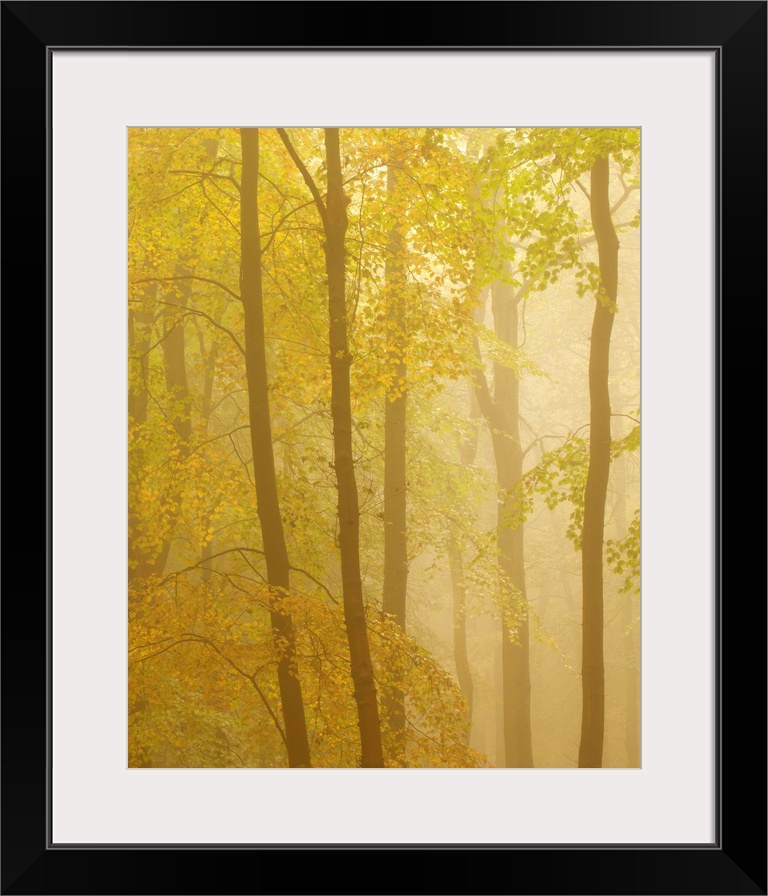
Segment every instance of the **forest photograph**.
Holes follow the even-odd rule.
[[[640,128],[132,127],[128,129],[128,553],[128,767],[139,768],[641,768],[640,440]]]

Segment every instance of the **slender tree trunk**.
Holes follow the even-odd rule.
[[[149,365],[150,335],[153,316],[152,303],[156,300],[158,283],[145,284],[144,291],[145,298],[137,309],[129,311],[129,357],[135,373],[136,383],[129,391],[128,406],[130,419],[134,425],[140,426],[146,423],[149,398],[147,388],[147,381],[149,374]]]
[[[166,306],[162,316],[163,332],[162,347],[167,391],[171,402],[170,418],[178,438],[179,462],[183,463],[188,455],[192,436],[191,403],[187,377],[185,319],[175,320],[179,313],[179,309]],[[155,574],[162,574],[167,562],[176,525],[181,515],[183,499],[182,489],[178,487],[174,492],[169,510],[170,517],[169,536],[164,542],[155,562]],[[192,292],[191,281],[182,281],[178,288],[180,295],[177,300],[179,307],[186,308]],[[175,265],[175,276],[189,276],[192,272],[186,257]],[[177,477],[176,482],[181,486],[181,482]]]
[[[494,699],[494,744],[495,750],[494,761],[495,767],[503,767],[507,764],[506,755],[504,725],[504,704],[503,695],[504,687],[503,664],[501,644],[494,651],[493,691]]]
[[[591,335],[589,365],[590,425],[589,467],[585,489],[582,540],[583,631],[582,636],[582,719],[579,767],[602,767],[605,707],[604,703],[603,602],[603,548],[605,505],[610,465],[611,413],[608,383],[610,339],[614,319],[617,294],[619,244],[611,218],[609,195],[609,158],[598,158],[591,169],[590,211],[598,248],[600,275],[604,295],[597,297]]]
[[[201,358],[205,359],[202,381],[202,395],[201,412],[202,434],[207,436],[211,415],[213,390],[216,373],[216,365],[218,354],[218,347],[216,337],[212,336],[212,343],[207,352],[202,331],[198,331]],[[203,543],[201,547],[201,576],[204,582],[210,581],[213,571],[213,562],[211,558],[214,551],[214,541],[210,540]],[[211,139],[204,142],[209,163],[213,163],[218,154],[219,143],[218,139]],[[210,522],[210,512],[205,516],[204,531],[208,529]],[[214,319],[217,324],[221,324],[222,311],[214,315]]]
[[[337,481],[340,554],[344,611],[361,742],[361,767],[380,767],[384,766],[377,694],[369,646],[360,568],[359,543],[359,505],[352,447],[352,425],[350,372],[351,358],[348,345],[345,282],[345,235],[348,224],[341,166],[339,128],[325,128],[327,198],[324,202],[312,177],[296,152],[285,129],[278,128],[278,133],[311,192],[322,221],[326,238],[325,251],[329,306],[329,342],[332,392],[331,403],[335,468]]]
[[[162,346],[166,383],[173,405],[171,420],[175,429],[186,448],[190,442],[192,429],[191,420],[191,408],[186,363],[185,319],[176,320],[181,310],[186,308],[192,291],[191,280],[179,281],[177,288],[179,295],[174,306],[166,306],[163,315],[163,324],[164,332]],[[188,258],[176,264],[174,274],[178,277],[190,276],[194,271],[188,264]]]
[[[128,405],[130,427],[142,428],[147,422],[149,396],[148,389],[150,338],[153,314],[151,303],[157,298],[157,284],[149,284],[145,290],[145,300],[137,310],[129,311],[129,362],[132,366],[135,377],[135,385],[129,390]],[[147,577],[156,573],[156,560],[139,547],[139,532],[143,522],[138,513],[138,507],[130,504],[128,510],[129,537],[128,542],[129,567],[128,572],[129,582]],[[131,449],[131,466],[140,469],[143,465],[141,457],[136,456],[142,450],[134,444]]]
[[[406,407],[407,403],[405,350],[406,346],[406,318],[404,272],[402,262],[402,236],[396,224],[389,233],[385,270],[386,288],[389,304],[387,323],[387,352],[388,372],[392,378],[385,405],[384,496],[384,562],[383,611],[394,616],[399,626],[405,631],[406,625],[407,557],[406,522]],[[389,166],[387,180],[387,194],[391,201],[394,195],[397,179],[396,168]]]
[[[215,339],[209,350],[206,352],[203,338],[201,333],[200,338],[200,346],[201,354],[205,359],[205,365],[203,373],[203,390],[201,410],[202,433],[207,436],[211,415],[213,388],[216,370],[216,362],[218,351]],[[213,570],[213,562],[211,558],[213,553],[213,540],[203,542],[201,549],[201,578],[206,582],[210,580]],[[205,518],[204,525],[205,530],[210,524],[210,510]]]
[[[251,442],[257,500],[267,571],[267,579],[275,601],[270,614],[279,659],[277,669],[289,763],[290,767],[307,767],[311,765],[301,685],[296,668],[295,635],[291,615],[279,610],[279,599],[289,593],[289,563],[277,490],[268,391],[263,306],[261,249],[258,203],[259,131],[255,128],[242,128],[241,132],[242,152],[241,202],[241,292],[244,309],[246,364]]]
[[[192,290],[190,283],[182,281],[179,289],[178,308],[166,306],[161,316],[163,328],[162,351],[167,390],[173,403],[170,418],[178,437],[183,460],[189,450],[192,435],[191,406],[186,363],[186,347],[184,321],[175,320],[180,310],[187,306]],[[146,424],[148,409],[148,396],[146,381],[149,371],[149,340],[152,312],[149,305],[131,316],[129,323],[129,338],[132,350],[136,351],[136,362],[139,367],[140,385],[136,391],[129,395],[129,414],[135,424]],[[135,538],[129,542],[129,580],[162,574],[168,559],[172,541],[170,537],[164,539],[156,554],[149,556],[135,546]],[[168,531],[172,531],[180,514],[183,496],[178,488],[174,493],[169,511],[171,519]],[[177,262],[174,274],[179,277],[189,275],[188,258]],[[144,293],[151,301],[157,297],[157,284],[150,284]],[[129,526],[140,523],[129,507]]]
[[[472,733],[472,727],[474,696],[474,684],[468,654],[466,616],[467,592],[461,547],[458,543],[456,524],[451,523],[449,529],[448,553],[453,595],[453,636],[454,658],[459,686],[467,702],[470,726],[468,734],[468,740]],[[478,434],[476,428],[473,435],[461,444],[460,460],[463,467],[467,467],[474,463],[476,457],[478,441]],[[475,420],[481,415],[474,388],[470,388],[469,395],[469,420]],[[475,322],[481,322],[484,315],[485,301],[483,301],[475,313]]]
[[[190,399],[187,380],[184,327],[183,322],[173,322],[175,311],[165,311],[162,316],[164,335],[162,345],[167,389],[172,399],[171,420],[180,441],[183,457],[188,450],[191,437]],[[144,291],[149,300],[143,310],[131,314],[129,321],[129,342],[138,370],[140,381],[138,386],[129,397],[129,415],[135,425],[143,425],[147,422],[149,393],[146,385],[149,372],[150,335],[153,312],[149,303],[157,297],[157,284],[153,284]],[[165,538],[156,552],[148,553],[137,546],[137,538],[133,535],[129,539],[129,581],[163,573],[170,551],[172,541],[170,537]],[[172,532],[181,510],[182,497],[181,490],[174,491],[168,511],[171,518],[167,531]],[[133,534],[142,524],[136,513],[136,508],[129,508],[129,528]],[[191,290],[185,285],[179,305],[185,306]],[[177,267],[177,272],[183,269],[181,263]]]
[[[326,217],[326,264],[329,298],[329,340],[332,386],[331,404],[335,461],[338,495],[339,537],[345,621],[350,648],[351,666],[361,739],[361,767],[384,767],[377,696],[369,645],[361,579],[359,548],[359,505],[352,447],[352,428],[350,374],[351,357],[348,344],[345,287],[345,235],[348,223],[341,167],[339,133],[338,128],[325,128],[325,136],[328,183]]]
[[[163,328],[162,348],[167,389],[172,401],[171,421],[180,440],[181,460],[185,459],[190,449],[192,437],[192,404],[189,390],[186,357],[185,319],[175,320],[180,311],[187,307],[193,291],[191,280],[180,280],[177,285],[178,298],[174,295],[174,303],[165,305],[161,316]],[[169,536],[164,541],[154,557],[140,557],[131,577],[145,577],[149,575],[161,575],[166,565],[172,541]],[[146,421],[147,405],[146,377],[149,369],[148,358],[149,342],[142,350],[142,371],[143,395],[137,397],[143,408],[138,415],[136,401],[129,405],[129,411],[137,422]],[[193,274],[194,244],[193,248],[180,256],[175,267],[174,275],[179,278],[188,277]],[[169,528],[170,535],[181,513],[183,497],[181,489],[176,489],[172,499],[172,507],[168,509],[172,519]],[[159,289],[155,283],[147,286],[144,294],[154,301]],[[137,317],[151,320],[152,312],[146,307]],[[216,148],[208,146],[209,160],[215,158]]]
[[[389,232],[385,268],[385,286],[388,308],[386,328],[388,374],[392,378],[385,399],[384,439],[384,569],[382,610],[393,617],[402,630],[406,631],[406,606],[408,563],[407,557],[406,432],[407,389],[406,384],[406,303],[404,267],[402,263],[403,240],[399,224],[395,223]],[[403,759],[405,726],[404,694],[400,688],[385,696],[387,707],[392,759]],[[397,195],[398,171],[394,164],[390,164],[387,173],[387,197],[391,206],[396,204]]]
[[[497,364],[495,368],[494,401],[503,411],[506,424],[503,433],[494,435],[494,447],[497,459],[497,477],[504,498],[499,507],[498,539],[501,567],[508,580],[519,593],[517,600],[521,607],[517,613],[515,642],[511,640],[506,617],[502,615],[502,656],[504,680],[504,717],[506,762],[509,767],[533,767],[530,703],[531,682],[530,677],[529,636],[524,557],[524,529],[519,502],[514,492],[522,476],[522,451],[519,426],[519,380],[515,371]],[[492,296],[495,330],[500,339],[513,348],[518,347],[518,298],[509,284],[499,281],[492,286]]]
[[[474,688],[467,648],[466,627],[466,609],[467,595],[462,554],[457,541],[455,523],[450,525],[448,553],[453,595],[453,638],[454,658],[459,686],[461,691],[467,702],[470,726],[467,737],[471,734]]]
[[[507,767],[533,767],[530,707],[529,629],[526,599],[522,513],[514,494],[516,486],[522,476],[522,451],[519,432],[519,383],[514,371],[496,365],[494,398],[490,393],[483,370],[479,363],[473,374],[478,403],[491,431],[499,487],[502,499],[499,505],[497,531],[500,569],[503,575],[503,596],[518,607],[514,623],[516,638],[511,640],[508,613],[502,613],[502,649],[505,760]],[[507,283],[497,282],[492,287],[493,308],[496,333],[506,343],[516,349],[518,337],[518,297]],[[516,593],[507,591],[507,582]],[[476,344],[478,363],[480,358],[479,348]]]

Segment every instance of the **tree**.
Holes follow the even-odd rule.
[[[345,235],[348,223],[346,209],[348,202],[344,193],[338,128],[325,128],[327,195],[324,202],[313,179],[297,154],[285,129],[278,129],[283,142],[309,188],[322,221],[326,240],[324,248],[328,286],[329,346],[332,387],[331,408],[333,424],[334,466],[336,473],[338,500],[339,542],[345,622],[350,650],[351,668],[360,734],[362,767],[384,767],[377,694],[371,659],[361,581],[359,536],[360,514],[352,448],[352,422],[350,380],[351,355],[349,349],[345,280]]]
[[[611,409],[608,383],[610,340],[616,308],[618,280],[618,241],[612,220],[609,193],[609,157],[601,156],[594,161],[591,171],[590,211],[599,254],[600,288],[596,299],[590,344],[589,367],[590,423],[589,465],[584,495],[584,518],[582,534],[583,632],[582,661],[583,701],[582,710],[582,732],[579,753],[579,767],[600,767],[602,763],[604,732],[605,693],[603,643],[603,553],[605,506],[610,464],[611,434]]]
[[[459,542],[457,524],[453,521],[449,522],[448,540],[448,555],[453,597],[453,637],[454,659],[459,686],[467,702],[469,719],[471,727],[474,699],[474,685],[467,647],[467,625],[468,591],[462,551]],[[462,441],[460,449],[460,462],[463,468],[474,463],[477,453],[477,428]],[[470,410],[469,414],[470,420],[475,420],[480,413],[475,391],[471,390],[469,396]]]
[[[519,492],[522,475],[523,451],[520,439],[519,416],[519,381],[517,371],[501,364],[495,364],[495,394],[491,396],[484,372],[480,366],[475,369],[474,380],[478,403],[491,431],[500,494],[497,531],[502,598],[502,662],[505,754],[507,767],[533,767],[530,709],[529,627],[526,599],[523,526],[524,512]],[[492,293],[495,326],[498,337],[515,350],[518,346],[518,304],[520,298],[506,281],[500,279],[493,282]]]
[[[296,666],[294,626],[290,615],[280,610],[280,598],[290,593],[290,569],[277,491],[269,401],[265,344],[258,195],[259,155],[259,129],[244,128],[240,130],[242,146],[241,211],[241,290],[245,323],[245,357],[248,386],[248,403],[254,476],[267,572],[267,580],[274,597],[270,612],[279,659],[277,667],[289,762],[292,767],[311,765],[301,686]]]
[[[385,287],[389,301],[389,313],[386,320],[387,360],[390,378],[385,402],[384,437],[384,481],[383,485],[384,561],[382,612],[392,616],[402,630],[406,632],[406,605],[408,566],[407,545],[406,422],[407,418],[406,313],[406,286],[402,256],[403,246],[402,222],[395,220],[389,230],[385,271]],[[387,695],[389,726],[393,734],[392,750],[395,755],[401,751],[405,724],[404,696],[401,691]],[[403,164],[392,158],[387,167],[387,198],[390,205],[397,199],[398,167]]]
[[[525,574],[524,539],[524,507],[520,494],[524,456],[520,432],[520,369],[516,361],[498,359],[494,365],[494,390],[492,395],[481,363],[479,341],[475,341],[479,361],[473,373],[477,402],[491,433],[499,491],[497,526],[501,603],[501,637],[503,722],[505,762],[508,767],[533,767],[529,627]],[[494,220],[502,189],[496,185],[489,198],[480,204],[493,222],[489,229],[490,255],[503,259],[498,276],[494,278],[490,288],[495,332],[498,342],[516,357],[519,346],[518,308],[527,291],[525,287],[515,290],[512,284],[512,269],[506,244],[508,225]],[[476,277],[484,278],[487,274],[479,267]],[[487,263],[491,269],[500,262]]]

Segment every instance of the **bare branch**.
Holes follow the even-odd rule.
[[[192,280],[204,282],[214,285],[226,292],[238,301],[242,301],[241,296],[219,281],[194,275],[187,275],[183,276],[176,276],[145,278],[129,281],[134,284],[157,282],[165,282],[179,280]]]
[[[156,303],[169,306],[183,308],[186,313],[181,316],[186,316],[191,314],[203,317],[213,324],[214,326],[228,335],[242,355],[245,357],[245,350],[235,334],[206,313],[197,309],[191,309],[181,304],[164,301],[160,301]]]
[[[470,374],[479,408],[489,425],[500,432],[506,432],[506,427],[502,413],[491,395],[486,376],[482,364],[479,342],[476,334],[473,334],[473,341],[477,362]]]
[[[589,191],[585,188],[581,181],[577,179],[575,182],[578,187],[583,193],[587,198],[588,200],[590,199],[590,195]]]
[[[328,229],[328,225],[327,210],[314,180],[298,155],[285,129],[277,127],[277,131],[290,155],[308,187],[312,195],[326,230]]]
[[[624,185],[624,190],[622,194],[614,203],[609,210],[612,216],[621,206],[633,191],[639,190],[639,185],[632,185],[628,186]],[[622,182],[623,184],[623,177]]]
[[[176,175],[181,174],[198,176],[203,178],[225,180],[230,181],[239,192],[240,190],[240,183],[231,175],[222,175],[211,172],[197,171],[185,169],[178,169],[169,171],[169,174]]]
[[[269,233],[269,237],[263,247],[262,254],[266,253],[282,226],[290,217],[295,215],[300,210],[309,205],[313,204],[314,200],[309,200],[291,208],[291,210],[281,217],[276,226]],[[266,234],[261,234],[262,239]]]

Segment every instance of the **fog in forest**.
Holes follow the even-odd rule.
[[[128,747],[130,767],[508,767],[640,767],[640,129],[556,128],[130,128],[128,134],[128,482]]]

